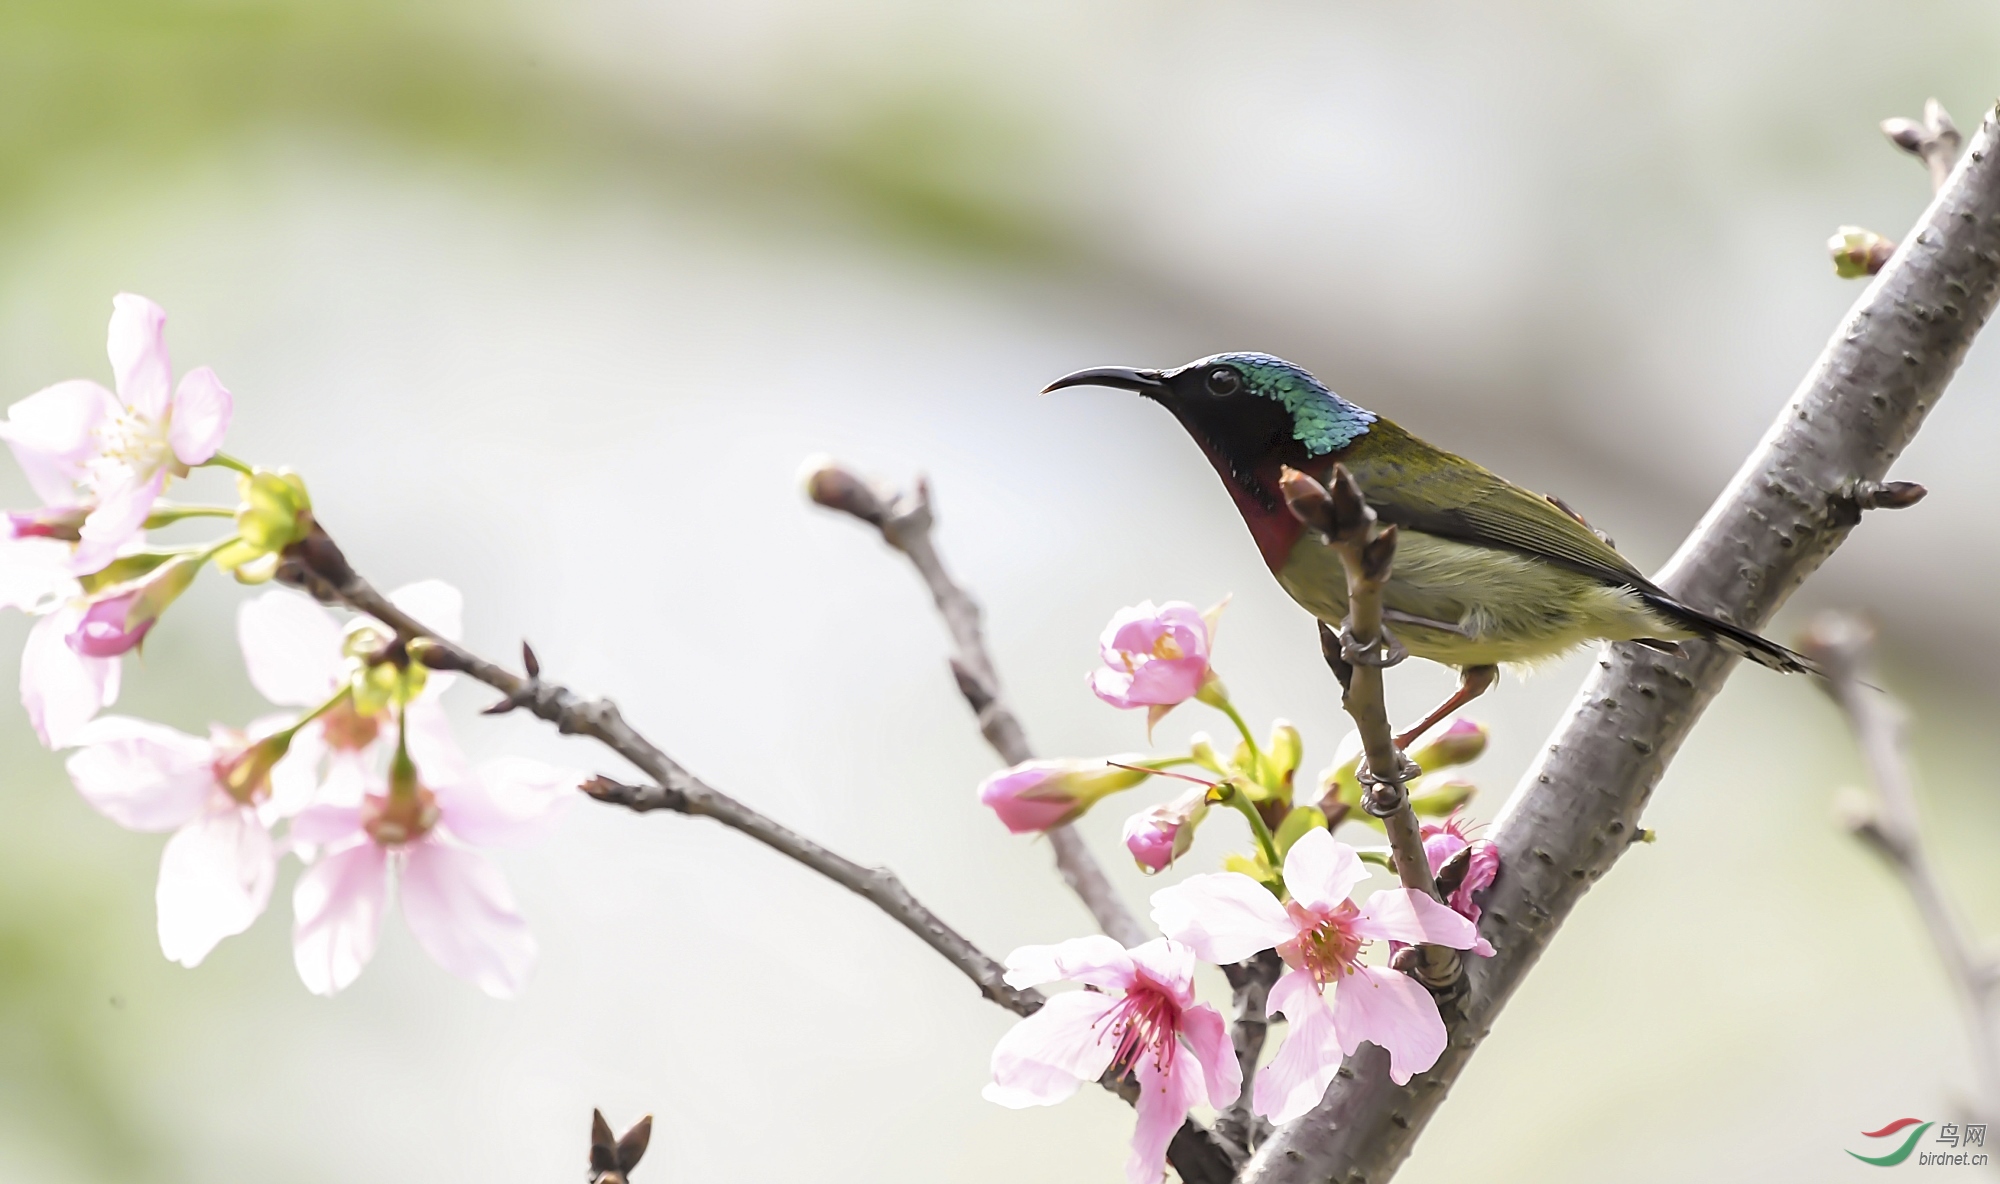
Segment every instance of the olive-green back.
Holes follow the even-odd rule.
[[[1380,419],[1339,457],[1383,520],[1405,528],[1463,542],[1503,548],[1538,557],[1608,582],[1656,592],[1655,586],[1626,559],[1583,524],[1541,496],[1520,487],[1470,461],[1427,444],[1386,419]]]

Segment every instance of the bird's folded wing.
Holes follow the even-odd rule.
[[[1545,498],[1513,484],[1474,463],[1424,443],[1387,421],[1380,421],[1341,458],[1382,520],[1400,527],[1461,542],[1502,548],[1543,559],[1610,583],[1657,591],[1648,579],[1590,529]]]

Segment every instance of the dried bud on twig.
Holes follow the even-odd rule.
[[[1942,187],[1958,157],[1963,138],[1954,122],[1936,98],[1929,98],[1926,103],[1922,122],[1898,116],[1883,120],[1880,126],[1883,133],[1899,148],[1921,159],[1930,171],[1934,190]]]
[[[800,469],[800,479],[810,500],[824,507],[847,513],[880,528],[885,523],[893,497],[824,454],[808,457]]]
[[[593,1110],[591,1146],[589,1155],[590,1169],[589,1184],[628,1184],[629,1174],[642,1158],[650,1141],[652,1116],[645,1116],[622,1136],[614,1140],[609,1126],[600,1111]]]

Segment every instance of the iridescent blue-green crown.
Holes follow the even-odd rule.
[[[1293,419],[1293,437],[1304,444],[1310,456],[1319,456],[1345,448],[1368,430],[1378,417],[1332,392],[1309,372],[1281,358],[1258,352],[1238,352],[1213,355],[1190,364],[1187,369],[1200,369],[1226,362],[1240,371],[1250,392],[1282,403]]]

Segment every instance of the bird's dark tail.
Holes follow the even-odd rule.
[[[1662,593],[1641,590],[1640,595],[1652,607],[1668,618],[1733,654],[1774,670],[1787,673],[1807,673],[1825,677],[1820,667],[1804,655],[1771,641],[1751,630],[1687,606]]]

